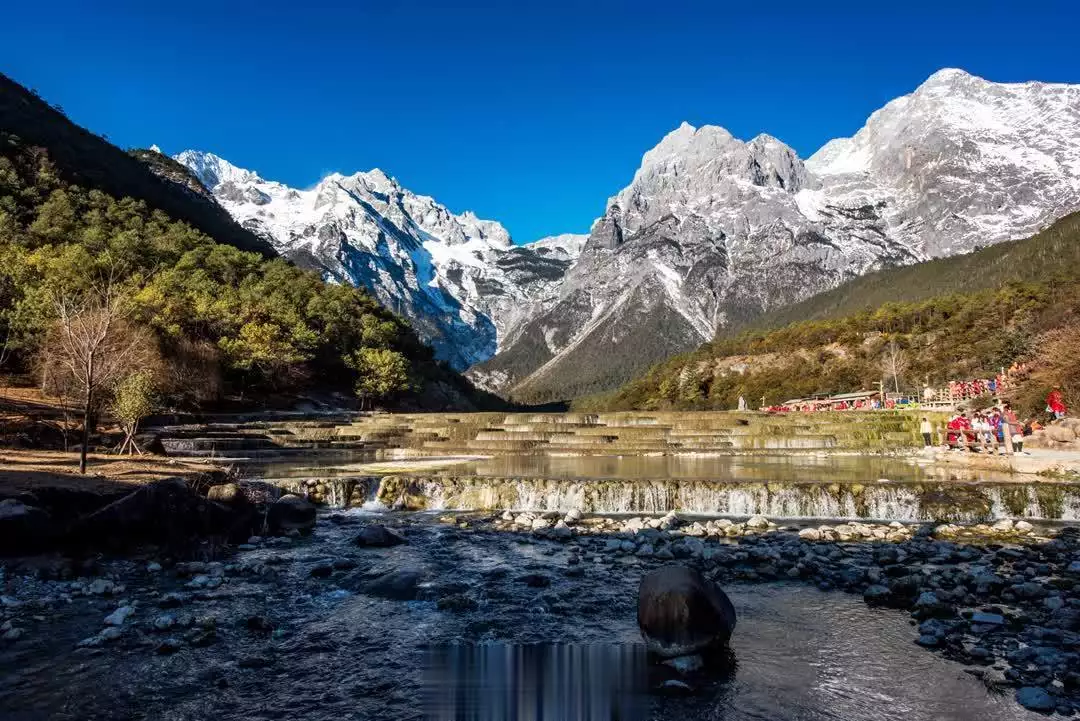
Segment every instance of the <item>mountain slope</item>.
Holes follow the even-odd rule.
[[[85,187],[98,189],[117,198],[132,197],[187,223],[219,241],[247,251],[257,252],[267,257],[276,255],[269,244],[237,225],[226,211],[210,200],[157,176],[146,164],[124,152],[104,139],[76,125],[34,93],[0,73],[0,129],[16,136],[29,145],[45,148],[51,160],[67,181]]]
[[[347,176],[332,173],[310,190],[297,190],[237,167],[210,153],[186,150],[176,156],[244,227],[272,242],[280,253],[337,281],[369,288],[382,303],[408,318],[422,337],[433,345],[439,357],[460,370],[488,358],[517,336],[519,326],[552,299],[554,288],[580,251],[582,236],[560,236],[524,246],[513,246],[506,230],[496,222],[479,219],[469,211],[457,216],[431,198],[413,194],[379,169]]]
[[[760,333],[805,321],[830,321],[875,309],[889,303],[912,303],[956,293],[971,293],[998,288],[1011,283],[1067,282],[1080,274],[1080,215],[1073,213],[1055,222],[1030,238],[1005,242],[965,254],[936,259],[913,265],[893,268],[864,275],[805,300],[761,315],[746,323],[723,331],[713,343],[719,346],[745,333]]]
[[[1080,394],[1074,344],[1080,327],[1080,212],[1063,218],[1031,238],[1004,243],[967,254],[879,272],[850,281],[829,292],[759,318],[739,333],[726,334],[692,352],[671,358],[612,393],[580,400],[574,407],[584,410],[676,407],[719,409],[734,408],[740,395],[755,404],[764,396],[768,404],[817,393],[836,393],[875,387],[883,376],[892,383],[884,358],[889,342],[897,344],[903,357],[897,385],[910,392],[920,392],[925,381],[936,387],[948,381],[991,376],[1016,361],[1027,362],[1030,372],[1015,379],[1010,395],[1026,412],[1039,412],[1049,384],[1058,383]]]
[[[1028,235],[1080,205],[1080,86],[992,83],[956,70],[944,70],[932,76],[912,94],[893,101],[872,115],[855,137],[831,141],[805,163],[786,145],[766,135],[742,143],[721,128],[681,126],[645,155],[632,183],[609,201],[606,213],[594,225],[584,250],[559,287],[558,298],[519,332],[521,347],[511,344],[491,361],[469,371],[475,381],[524,401],[546,401],[614,387],[675,348],[685,350],[710,339],[717,330],[744,323],[759,314],[796,302],[870,271],[946,256]],[[650,342],[613,318],[663,329]]]

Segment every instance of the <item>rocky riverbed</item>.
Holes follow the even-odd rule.
[[[715,675],[688,679],[687,695],[672,697],[641,690],[640,718],[848,718],[958,719],[1025,718],[1033,712],[1070,714],[1080,709],[1080,534],[1073,528],[1047,530],[1021,522],[971,526],[842,523],[794,529],[757,516],[748,520],[584,517],[577,513],[436,514],[349,511],[320,514],[313,534],[251,539],[239,546],[206,548],[204,560],[176,559],[152,548],[120,558],[49,556],[7,560],[0,578],[0,711],[8,719],[112,719],[439,718],[430,706],[432,684],[481,687],[495,680],[437,673],[441,649],[465,647],[502,658],[520,658],[522,648],[570,648],[544,656],[589,689],[588,664],[570,663],[581,654],[623,658],[641,643],[635,624],[636,584],[647,570],[672,562],[696,566],[727,589],[739,614],[731,667]]]

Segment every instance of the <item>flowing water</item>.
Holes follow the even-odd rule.
[[[435,510],[571,510],[608,514],[662,514],[672,510],[698,515],[748,516],[757,514],[786,519],[850,519],[919,522],[986,522],[1004,518],[1056,521],[1080,521],[1080,483],[1041,480],[1020,482],[1006,474],[923,466],[898,458],[858,456],[754,456],[583,456],[512,455],[481,459],[443,459],[443,468],[434,468],[440,459],[412,459],[394,464],[362,462],[310,465],[298,460],[269,467],[252,467],[248,473],[277,479],[288,490],[304,493],[317,482],[321,501],[337,506],[373,504]]]
[[[961,666],[913,645],[916,633],[905,613],[866,607],[860,598],[795,584],[730,585],[727,590],[739,614],[730,667],[707,678],[694,695],[673,697],[649,692],[635,619],[637,584],[644,567],[632,558],[601,563],[587,552],[578,575],[568,575],[568,546],[497,533],[468,533],[438,524],[426,514],[372,514],[356,510],[321,518],[315,536],[230,557],[224,584],[213,590],[189,591],[168,574],[147,574],[139,562],[113,566],[137,610],[119,639],[97,649],[73,650],[78,640],[97,632],[117,601],[79,599],[61,606],[17,644],[0,648],[0,716],[9,721],[48,719],[316,719],[526,718],[545,719],[585,718],[576,709],[594,708],[604,720],[616,704],[625,719],[802,719],[943,721],[1035,718],[1006,695],[996,695]],[[183,630],[153,631],[152,621],[166,612],[187,619],[216,618],[216,642],[201,648],[184,643],[174,654],[154,652],[164,636],[181,637]],[[383,549],[358,548],[351,542],[357,522],[384,515],[409,521],[409,545]],[[167,612],[156,606],[162,592],[179,589],[184,604]],[[316,579],[311,569],[333,559],[344,569]]]
[[[707,677],[687,696],[654,694],[655,672],[646,668],[636,624],[636,590],[647,564],[634,557],[611,558],[588,551],[572,566],[570,546],[512,534],[466,532],[437,522],[434,512],[368,511],[392,486],[337,455],[322,462],[307,457],[247,468],[247,472],[308,493],[316,482],[327,503],[313,537],[262,545],[227,556],[221,586],[189,589],[188,578],[146,571],[147,559],[105,561],[103,569],[126,587],[118,596],[63,599],[64,584],[8,577],[6,591],[23,600],[52,596],[55,604],[18,611],[25,636],[0,648],[0,717],[8,721],[111,719],[164,721],[302,719],[626,719],[974,720],[1035,718],[1007,694],[998,695],[959,665],[915,645],[916,631],[906,613],[867,607],[861,598],[797,584],[735,584],[726,588],[739,615],[729,666]],[[898,460],[861,458],[626,457],[622,458],[522,456],[475,460],[402,481],[431,508],[576,508],[608,512],[663,512],[672,508],[722,514],[767,513],[773,517],[921,517],[955,505],[955,497],[933,495],[959,482]],[[1080,516],[1080,495],[1070,486],[1051,498],[1044,491],[986,475],[960,479],[973,514]],[[409,545],[374,550],[353,545],[357,524],[377,519],[406,523]],[[137,609],[118,639],[94,648],[75,649],[79,641],[102,631],[102,619],[124,602]],[[179,608],[162,609],[159,601],[168,591],[182,594]],[[168,613],[177,625],[157,631],[153,624]]]

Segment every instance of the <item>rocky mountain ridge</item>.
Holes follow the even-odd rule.
[[[595,223],[582,254],[559,286],[559,299],[521,328],[518,341],[469,373],[476,382],[534,402],[610,389],[665,357],[709,340],[717,329],[808,297],[872,270],[955,254],[1029,235],[1080,206],[1080,86],[1037,83],[997,84],[951,68],[934,74],[915,91],[878,109],[852,138],[833,140],[804,162],[783,142],[764,134],[744,143],[720,127],[681,125],[645,155],[632,183],[609,200],[605,214]]]
[[[273,243],[280,253],[304,265],[316,268],[335,281],[367,286],[383,304],[408,318],[424,340],[432,344],[438,356],[460,370],[492,357],[524,321],[553,298],[553,290],[581,249],[585,237],[568,235],[546,238],[529,245],[514,246],[507,231],[497,222],[481,219],[469,211],[456,215],[430,197],[414,194],[380,169],[348,175],[331,174],[306,191],[261,178],[257,173],[237,167],[214,154],[189,150],[176,155],[176,160],[189,168],[241,225]]]
[[[762,134],[744,143],[720,127],[681,125],[646,154],[631,183],[610,199],[588,236],[561,236],[516,247],[502,226],[469,213],[455,215],[429,197],[413,194],[381,171],[329,176],[311,190],[291,189],[229,164],[211,154],[188,151],[178,156],[243,226],[271,240],[280,251],[340,281],[365,284],[388,306],[407,316],[443,357],[484,387],[534,402],[570,397],[613,387],[659,360],[710,339],[718,328],[802,299],[871,270],[955,254],[1030,234],[1080,205],[1080,86],[1038,83],[998,84],[950,68],[934,74],[919,88],[876,111],[853,137],[832,140],[805,161],[779,139]]]

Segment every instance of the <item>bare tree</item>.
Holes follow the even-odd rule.
[[[883,351],[881,361],[881,369],[884,375],[893,378],[895,393],[900,394],[899,383],[899,379],[906,371],[909,365],[907,357],[905,353],[897,344],[894,340],[890,340],[888,344]]]
[[[79,399],[82,412],[82,436],[79,467],[80,473],[85,473],[89,441],[94,424],[95,412],[100,405],[106,390],[122,378],[151,362],[154,348],[148,333],[129,324],[119,285],[110,277],[97,288],[83,293],[54,292],[53,297],[56,319],[43,347],[43,370],[53,382],[70,389],[71,395]]]

